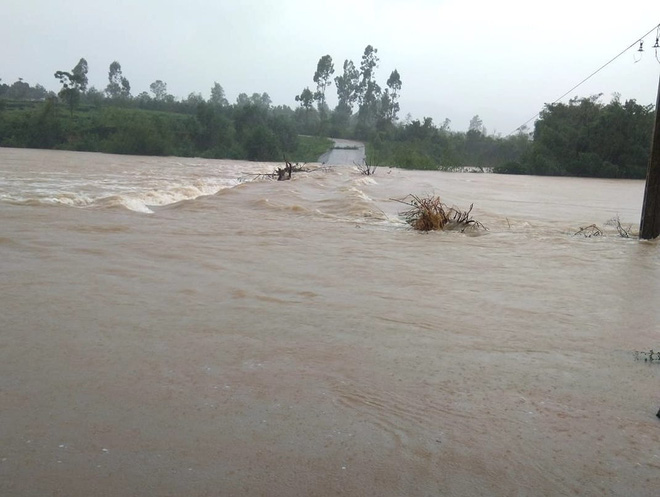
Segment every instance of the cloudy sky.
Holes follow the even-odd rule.
[[[508,134],[613,57],[646,34],[643,54],[637,52],[638,44],[566,98],[602,93],[606,102],[615,91],[642,104],[655,104],[660,68],[653,49],[660,17],[660,3],[656,0],[629,2],[561,0],[550,2],[511,0],[342,0],[326,1],[304,0],[2,0],[0,79],[9,84],[20,78],[56,91],[59,86],[53,75],[56,70],[71,70],[82,56],[88,60],[90,85],[105,89],[109,64],[117,59],[135,94],[148,90],[150,83],[158,79],[167,82],[169,92],[180,98],[197,91],[207,98],[214,81],[220,82],[232,103],[239,93],[267,92],[275,104],[296,106],[295,97],[305,86],[314,87],[312,78],[320,56],[331,54],[338,75],[346,58],[358,65],[367,44],[377,47],[380,63],[376,75],[382,87],[393,69],[398,69],[403,83],[400,118],[431,116],[437,124],[449,117],[453,130],[466,130],[471,117],[478,113],[489,132]],[[329,103],[336,104],[333,86]]]

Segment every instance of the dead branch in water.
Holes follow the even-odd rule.
[[[488,229],[481,223],[471,218],[470,215],[474,205],[472,203],[467,211],[462,211],[454,206],[450,207],[445,204],[436,196],[422,198],[412,194],[401,200],[392,199],[398,202],[408,205],[410,209],[401,213],[408,224],[412,226],[414,230],[425,231],[455,229],[459,228],[463,233],[467,228],[486,230]]]
[[[357,167],[359,172],[363,175],[367,175],[367,176],[375,174],[375,172],[378,166],[373,160],[367,160],[366,158],[360,163],[354,162],[355,166]]]
[[[304,167],[304,166],[297,163],[295,165],[285,160],[286,166],[279,168],[277,168],[273,175],[276,176],[278,181],[290,180],[293,172],[311,172],[312,170]]]
[[[631,238],[632,226],[625,228],[622,226],[618,215],[604,223],[607,226],[611,226],[615,227],[620,237],[625,238]],[[594,224],[581,228],[572,236],[581,235],[587,238],[605,236],[604,231],[596,225]]]
[[[630,238],[632,230],[632,224],[627,229],[622,226],[618,215],[606,222],[606,225],[613,226],[617,229],[620,237],[625,238]]]
[[[286,165],[283,167],[277,168],[274,174],[278,175],[277,176],[277,180],[280,181],[286,180],[290,180],[293,172],[293,165],[289,162],[285,160]]]
[[[603,236],[603,232],[599,227],[594,224],[588,226],[580,228],[577,232],[575,232],[573,236],[582,235],[587,238],[599,236]]]
[[[354,162],[354,164],[362,175],[368,175],[366,176],[374,175],[376,170],[379,166],[378,161],[375,154],[371,153],[372,154],[365,155],[361,163]]]
[[[312,172],[323,168],[311,169],[297,163],[293,164],[285,160],[285,166],[276,168],[274,172],[270,173],[249,174],[243,173],[247,176],[251,176],[255,179],[276,179],[279,181],[290,180],[293,172]]]

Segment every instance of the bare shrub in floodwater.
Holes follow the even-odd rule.
[[[285,160],[285,166],[276,168],[273,173],[260,173],[251,176],[255,179],[277,179],[278,181],[289,180],[292,178],[292,173],[297,172],[311,172],[314,170],[305,167],[297,163],[293,164]]]
[[[370,159],[364,158],[362,163],[354,163],[361,174],[369,176],[374,174],[379,165],[377,163],[372,156]]]
[[[437,196],[421,197],[410,195],[404,199],[398,201],[407,205],[411,208],[401,214],[409,225],[415,230],[424,231],[455,229],[460,229],[462,233],[468,228],[474,228],[484,230],[488,229],[478,221],[472,219],[470,215],[474,205],[472,203],[467,211],[463,211],[455,207],[450,207],[445,204]]]
[[[620,237],[625,238],[630,238],[632,233],[632,225],[627,228],[622,226],[618,215],[604,223],[607,226],[611,226],[615,227]],[[604,231],[595,224],[584,227],[582,227],[577,231],[572,236],[581,235],[587,238],[605,236]]]
[[[272,176],[277,178],[277,181],[290,180],[293,172],[309,172],[309,170],[302,166],[297,163],[295,165],[285,160],[286,166],[282,167],[276,169]]]
[[[629,225],[628,228],[624,228],[621,223],[620,219],[618,215],[606,222],[606,225],[613,226],[617,229],[620,237],[625,238],[630,238],[632,233],[632,225]]]

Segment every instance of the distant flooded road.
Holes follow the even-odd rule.
[[[356,141],[339,139],[334,139],[335,147],[322,156],[318,161],[326,165],[347,165],[352,166],[362,164],[365,158],[365,147],[364,143]]]
[[[296,173],[291,181],[264,180],[276,164],[169,157],[141,157],[0,148],[0,495],[25,497],[184,496],[614,496],[657,497],[660,481],[660,364],[634,360],[633,351],[660,350],[660,245],[620,237],[610,218],[637,229],[645,183],[634,181],[472,174],[387,169],[365,177],[352,164],[360,151],[332,151],[331,162],[347,164]],[[465,209],[474,203],[472,215],[490,229],[486,233],[414,232],[402,221],[400,199],[409,194],[439,194],[446,203]],[[595,223],[605,231],[602,237],[573,236],[580,228]]]

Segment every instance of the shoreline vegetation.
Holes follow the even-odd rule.
[[[109,67],[107,87],[102,91],[88,85],[88,65],[83,57],[71,71],[57,71],[55,75],[62,87],[56,95],[38,84],[33,87],[21,79],[11,84],[0,81],[0,147],[55,149],[139,155],[196,157],[261,161],[314,162],[335,145],[329,137],[364,141],[373,165],[412,169],[466,171],[540,175],[643,179],[646,174],[655,112],[654,105],[640,105],[634,100],[621,101],[616,94],[605,104],[601,95],[571,99],[568,103],[547,104],[532,129],[523,126],[509,136],[489,133],[478,114],[470,120],[468,132],[452,131],[449,118],[437,126],[429,116],[422,119],[399,118],[399,98],[403,83],[396,68],[391,72],[384,89],[377,83],[378,50],[368,44],[358,66],[349,60],[344,61],[342,73],[333,79],[335,68],[330,54],[320,58],[313,79],[317,90],[306,87],[295,99],[299,106],[273,105],[267,93],[239,94],[234,104],[230,104],[221,85],[215,81],[207,100],[199,93],[191,93],[186,99],[177,99],[168,93],[165,81],[157,80],[150,85],[150,91],[132,95],[130,83],[115,60]],[[326,103],[326,92],[334,84],[339,102],[333,110]]]

